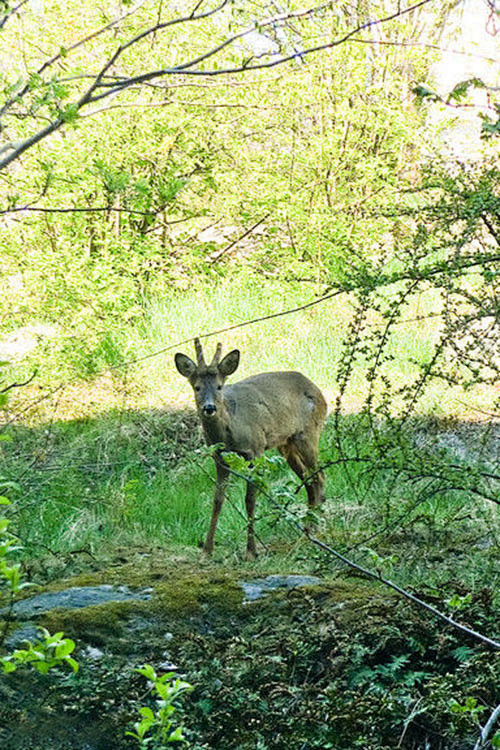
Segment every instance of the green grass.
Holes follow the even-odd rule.
[[[212,460],[204,451],[194,414],[171,412],[112,411],[92,420],[62,421],[36,427],[19,426],[11,430],[12,442],[2,444],[4,476],[20,484],[9,514],[22,543],[26,560],[59,558],[58,575],[62,564],[69,572],[74,568],[75,556],[97,558],[125,550],[161,546],[169,556],[201,547],[210,517],[215,474]],[[465,494],[451,490],[433,496],[425,494],[425,483],[411,482],[400,474],[362,465],[333,465],[326,470],[326,502],[318,516],[316,532],[320,538],[366,565],[380,564],[401,583],[430,587],[462,585],[474,589],[495,582],[496,538],[500,530],[498,514]],[[261,556],[253,568],[256,572],[301,570],[346,573],[345,568],[329,564],[310,547],[284,515],[262,495],[258,499],[256,528]],[[215,559],[238,565],[243,561],[246,538],[243,480],[232,478],[216,536]],[[343,449],[348,453],[360,448],[369,449],[371,438],[367,427],[357,416],[345,419]],[[285,488],[293,489],[297,481],[286,465],[271,476],[269,490],[272,496]],[[335,457],[333,422],[329,423],[321,443],[322,460]],[[288,509],[300,518],[306,509],[305,491],[301,490]]]
[[[258,285],[248,280],[190,289],[186,294],[149,303],[137,319],[111,327],[91,359],[93,369],[105,374],[84,381],[78,377],[88,364],[78,345],[71,351],[63,340],[35,354],[5,377],[18,380],[38,358],[41,368],[36,384],[12,393],[11,408],[35,404],[10,426],[11,443],[0,443],[3,462],[2,474],[20,484],[10,516],[25,548],[25,559],[62,557],[70,568],[77,556],[98,556],[115,550],[159,544],[170,550],[197,550],[205,536],[210,515],[214,473],[212,460],[203,453],[201,434],[193,411],[191,387],[175,370],[172,350],[110,373],[105,368],[148,355],[185,338],[286,309],[314,299],[314,290],[296,286]],[[377,465],[378,455],[370,425],[356,415],[368,394],[364,354],[358,360],[343,400],[342,444],[345,454],[372,456],[371,464],[332,465],[326,471],[326,502],[316,529],[320,537],[367,564],[372,562],[367,546],[385,560],[400,582],[432,586],[457,578],[473,586],[490,585],[499,530],[497,507],[453,485],[453,477],[437,492],[433,485]],[[209,357],[217,340],[243,351],[239,377],[271,369],[299,369],[321,386],[332,408],[337,394],[336,372],[344,353],[343,343],[353,310],[349,299],[339,298],[295,314],[244,327],[209,340],[206,346]],[[418,310],[408,310],[389,342],[388,351],[395,357],[383,366],[395,392],[414,378],[418,363],[427,361],[439,331],[434,318],[414,322],[413,317],[433,310],[434,299],[420,297]],[[322,570],[323,562],[261,496],[257,509],[257,533],[265,551],[256,565],[255,570]],[[451,450],[441,456],[432,415],[460,412],[457,390],[439,382],[431,384],[415,406],[422,419],[398,454],[389,442],[387,450],[393,462],[438,460],[438,468],[447,474],[447,464],[457,460]],[[217,532],[215,556],[235,564],[241,561],[245,545],[244,482],[233,479]],[[332,418],[320,442],[323,462],[339,456]],[[272,494],[294,479],[290,470],[284,468],[269,487]],[[36,403],[72,373],[75,377],[64,389]],[[290,507],[301,514],[306,506],[303,489]],[[488,403],[488,392],[469,395],[479,407]],[[381,324],[374,315],[365,335]],[[423,434],[427,447],[415,448]],[[192,355],[192,345],[178,347]]]
[[[322,290],[314,286],[281,283],[250,278],[221,282],[217,285],[200,284],[184,293],[146,303],[138,315],[128,321],[114,320],[100,332],[90,331],[87,338],[60,337],[44,343],[13,368],[9,377],[19,379],[38,367],[37,383],[53,387],[66,382],[77,383],[83,379],[112,376],[107,408],[159,407],[166,401],[170,404],[185,403],[190,396],[188,387],[172,365],[177,342],[254,319],[282,312],[316,300]],[[344,295],[299,312],[246,326],[207,339],[204,345],[210,357],[218,340],[222,341],[225,351],[234,347],[243,351],[237,378],[264,371],[280,369],[299,369],[323,388],[332,403],[335,397],[338,365],[345,355],[343,344],[353,316],[353,301]],[[415,313],[421,315],[433,311],[434,299],[421,297],[417,308],[404,314],[408,322],[397,326],[389,341],[388,352],[394,358],[385,365],[386,373],[397,387],[416,375],[416,363],[426,362],[439,333],[433,318],[423,321],[414,321]],[[347,410],[357,410],[366,394],[366,361],[360,353],[345,400]],[[438,384],[427,398],[427,410],[438,402],[445,408],[443,396],[449,390]],[[379,318],[372,316],[363,335],[365,339],[381,325]],[[192,356],[193,344],[183,344],[178,347]],[[150,357],[168,347],[173,347],[166,352]]]

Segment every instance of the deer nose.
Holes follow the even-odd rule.
[[[213,404],[206,404],[203,408],[203,413],[209,416],[213,415],[216,411],[216,406]]]

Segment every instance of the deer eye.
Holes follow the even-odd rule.
[[[198,392],[201,390],[200,387],[201,386],[195,386],[195,391]]]
[[[217,389],[219,392],[222,388],[222,387],[220,384],[218,387],[217,385]]]

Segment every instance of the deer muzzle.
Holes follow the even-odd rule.
[[[217,409],[215,405],[216,404],[205,404],[203,407],[203,414],[207,416],[212,416],[216,413]]]

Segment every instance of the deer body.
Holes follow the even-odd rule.
[[[204,361],[200,343],[197,339],[195,343],[198,357],[198,366],[187,355],[177,354],[175,359],[177,368],[181,374],[188,378],[195,392],[196,406],[208,445],[222,443],[226,450],[236,452],[251,461],[268,449],[277,448],[301,480],[305,480],[309,506],[313,507],[323,502],[323,474],[317,471],[308,482],[307,475],[316,470],[319,439],[326,416],[327,405],[319,388],[299,372],[269,372],[249,377],[232,385],[224,385],[225,379],[236,370],[239,363],[239,351],[234,349],[219,362],[221,347],[220,343],[209,367]],[[216,453],[217,482],[209,531],[204,547],[206,554],[212,553],[215,532],[230,472],[221,455]],[[245,501],[248,519],[247,558],[254,558],[256,553],[253,525],[256,487],[248,482]]]

